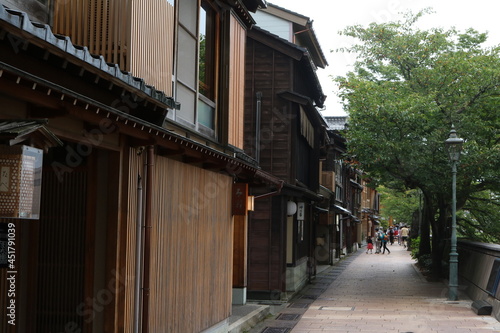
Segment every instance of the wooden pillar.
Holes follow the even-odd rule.
[[[247,273],[247,233],[248,215],[233,215],[234,225],[233,252],[233,304],[246,304]]]

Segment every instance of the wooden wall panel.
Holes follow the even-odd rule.
[[[82,0],[68,1],[56,0],[54,6],[54,19],[53,32],[59,34],[69,36],[73,44],[87,47],[90,53],[103,56],[107,62],[119,64],[120,68],[124,70],[129,70],[128,57],[126,53],[129,46],[130,35],[127,22],[130,22],[130,4],[131,0]]]
[[[245,106],[246,110],[245,121],[249,126],[245,126],[246,136],[246,142],[245,151],[252,156],[255,156],[255,126],[250,124],[255,124],[256,96],[257,91],[262,93],[260,137],[260,165],[262,169],[280,178],[293,183],[296,178],[291,169],[293,152],[291,154],[291,130],[293,123],[297,117],[290,108],[292,104],[277,96],[278,92],[292,90],[292,66],[293,60],[281,53],[273,50],[269,47],[253,40],[248,38],[246,57],[246,64],[247,80],[245,84],[246,97]]]
[[[230,25],[230,31],[231,39],[230,50],[229,89],[229,124],[228,143],[243,150],[244,118],[244,94],[243,94],[245,82],[245,53],[246,31],[238,22],[235,18],[231,16]]]
[[[271,222],[271,198],[260,199],[255,201],[255,212],[249,213],[249,218],[248,243],[249,247],[248,254],[248,291],[260,291],[271,290],[270,276],[269,273],[270,257],[271,235],[270,226]]]
[[[172,78],[174,35],[174,6],[165,0],[151,0],[147,1],[131,0],[56,0],[54,7],[54,33],[69,36],[74,44],[88,47],[90,53],[103,56],[107,62],[118,64],[122,70],[131,72],[134,76],[143,78],[148,85],[154,86],[168,95],[172,94]]]
[[[198,332],[224,320],[230,315],[231,309],[232,279],[232,247],[233,224],[230,210],[232,181],[230,177],[212,172],[163,157],[157,156],[154,168],[154,197],[151,237],[151,286],[149,327],[152,332]]]
[[[249,214],[248,241],[249,246],[248,255],[248,288],[249,296],[256,296],[260,297],[266,293],[269,296],[276,297],[276,292],[285,291],[286,285],[286,229],[287,219],[283,210],[286,204],[286,197],[282,196],[275,196],[267,198],[259,199],[255,201],[255,211]]]
[[[93,271],[92,267],[85,267],[86,257],[86,246],[85,242],[87,215],[87,189],[88,179],[86,170],[72,169],[71,173],[58,174],[50,168],[46,168],[43,172],[42,196],[41,209],[42,213],[38,222],[40,226],[38,257],[38,271],[36,332],[45,332],[63,330],[67,322],[74,322],[79,328],[83,328],[85,324],[84,319],[90,319],[74,310],[84,302],[85,276],[87,270]]]
[[[174,13],[175,15],[174,6],[165,0],[151,0],[147,1],[139,0],[132,0],[131,34],[130,51],[130,70],[135,76],[143,78],[146,83],[154,86],[168,95],[172,94],[172,80],[174,36]]]
[[[247,283],[247,262],[248,258],[247,254],[248,244],[248,229],[247,216],[239,215],[234,217],[234,233],[233,240],[234,238],[233,261],[233,288],[241,288],[246,287]]]
[[[138,221],[137,217],[138,213],[138,176],[144,179],[143,169],[144,161],[144,154],[138,156],[136,148],[129,148],[129,177],[128,181],[129,187],[127,209],[127,238],[125,252],[126,261],[125,270],[126,282],[124,286],[124,307],[123,320],[124,332],[133,333],[134,323],[135,286],[136,278],[136,252],[137,234],[136,230]],[[144,180],[142,185],[144,188]]]

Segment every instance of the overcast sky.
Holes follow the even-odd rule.
[[[470,28],[489,33],[488,45],[500,45],[500,26],[498,17],[500,13],[500,4],[495,0],[477,0],[473,1],[457,0],[345,0],[270,0],[268,2],[290,10],[306,16],[313,20],[313,28],[318,38],[320,44],[327,58],[329,65],[326,69],[318,69],[318,75],[321,81],[324,94],[328,96],[325,103],[326,108],[322,113],[326,116],[346,115],[345,114],[336,96],[338,89],[329,77],[343,75],[350,70],[354,60],[353,56],[330,51],[349,44],[356,40],[352,38],[339,36],[338,32],[348,26],[359,24],[365,26],[372,22],[380,23],[402,19],[400,13],[410,10],[417,12],[424,8],[431,7],[435,12],[434,14],[426,15],[420,20],[419,27],[423,29],[434,27],[449,28],[453,26],[462,31]]]

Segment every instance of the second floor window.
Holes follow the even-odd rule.
[[[202,1],[199,18],[199,53],[198,74],[199,96],[197,112],[197,118],[199,123],[203,126],[214,131],[215,128],[215,121],[216,73],[217,55],[216,51],[217,47],[217,13],[206,1]]]
[[[341,160],[335,160],[335,184],[336,184],[335,188],[336,200],[342,203],[344,198],[343,189],[344,178],[342,164]]]
[[[219,14],[212,1],[204,0],[200,2],[192,0],[176,1],[178,8],[179,21],[175,91],[175,99],[181,103],[181,109],[175,112],[175,120],[180,123],[208,136],[216,138],[216,119],[218,84],[220,34],[219,30]]]
[[[199,38],[199,93],[212,101],[214,98],[214,85],[215,73],[214,69],[215,59],[215,42],[216,40],[215,35],[216,31],[215,27],[216,19],[215,21],[216,14],[212,7],[203,1],[200,11],[200,21],[199,23],[200,27]]]

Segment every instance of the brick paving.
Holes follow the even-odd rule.
[[[457,333],[466,332],[480,333],[485,332],[500,332],[500,324],[493,316],[478,316],[470,308],[472,301],[464,295],[459,294],[459,301],[453,302],[447,301],[447,286],[440,282],[427,282],[416,269],[408,251],[401,246],[395,245],[389,247],[392,254],[367,254],[362,250],[350,256],[318,275],[314,282],[290,302],[277,317],[268,319],[250,333],[275,332],[279,333],[352,332],[392,333],[449,332]],[[283,316],[283,314],[296,314],[301,316]],[[290,318],[295,320],[282,320]]]

